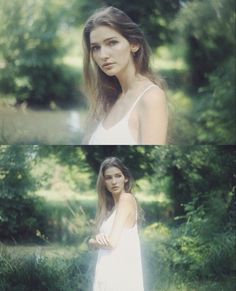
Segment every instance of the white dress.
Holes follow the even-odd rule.
[[[138,102],[147,91],[156,85],[152,84],[146,88],[136,99],[132,106],[131,107],[122,119],[113,126],[107,129],[103,126],[103,121],[101,122],[100,123],[94,132],[90,139],[88,143],[90,145],[137,145],[138,141],[135,140],[130,131],[129,124],[129,118],[133,110]]]
[[[98,257],[96,266],[95,277],[93,287],[93,291],[144,291],[143,282],[143,276],[141,260],[140,244],[137,226],[136,222],[133,228],[124,228],[120,239],[116,248],[112,250],[108,250],[100,249],[98,253]],[[100,232],[104,233],[108,235],[111,230],[115,216],[115,212],[114,210],[110,217],[101,224]]]

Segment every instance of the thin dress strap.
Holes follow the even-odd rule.
[[[149,89],[155,86],[158,86],[154,84],[152,84],[146,88],[136,99],[134,103],[131,107],[129,111],[127,112],[126,116],[130,116],[129,115],[133,110],[138,102]]]

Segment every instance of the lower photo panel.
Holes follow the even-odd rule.
[[[24,290],[46,291],[144,291],[235,290],[236,265],[235,243],[236,215],[235,174],[236,165],[235,156],[236,148],[232,146],[92,146],[0,145],[0,291]]]

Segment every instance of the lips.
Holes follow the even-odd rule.
[[[107,68],[113,65],[115,63],[105,63],[102,65],[103,68]]]
[[[119,188],[118,186],[114,186],[116,187],[112,187],[112,190],[115,190]]]

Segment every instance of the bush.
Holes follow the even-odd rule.
[[[214,197],[207,207],[202,205],[196,208],[197,200],[193,201],[185,205],[187,222],[183,224],[173,231],[168,245],[172,267],[185,275],[192,280],[197,278],[201,280],[212,279],[216,278],[221,279],[225,277],[233,277],[236,271],[236,265],[234,259],[236,254],[235,249],[235,233],[226,222],[227,208],[221,206],[224,204],[223,199],[216,195],[212,195]]]
[[[71,201],[67,203],[63,201],[62,203],[56,202],[48,203],[50,202],[45,203],[41,209],[41,213],[47,218],[44,225],[40,229],[39,237],[45,238],[47,241],[54,242],[70,244],[76,244],[79,242],[84,241],[87,236],[91,233],[92,226],[92,222],[91,218],[93,217],[89,211],[94,211],[94,205],[90,208],[85,208],[82,204],[75,201]]]
[[[41,200],[31,196],[30,192],[35,190],[35,181],[31,175],[30,170],[30,164],[32,160],[34,150],[32,148],[30,152],[28,147],[18,146],[2,146],[0,149],[0,180],[1,184],[0,195],[0,227],[1,239],[7,239],[30,238],[35,235],[35,230],[39,225],[39,214],[37,211],[37,205]]]
[[[78,87],[79,75],[77,71],[69,70],[66,66],[62,65],[61,59],[65,53],[65,49],[59,36],[59,31],[63,17],[62,8],[56,5],[55,1],[48,2],[46,1],[24,1],[15,0],[9,2],[1,1],[0,22],[0,55],[3,65],[1,69],[0,85],[0,89],[3,93],[15,95],[17,103],[27,102],[30,106],[34,105],[49,106],[52,101],[60,106],[70,104],[77,103]]]
[[[201,99],[197,100],[194,112],[194,116],[196,119],[198,124],[197,131],[198,143],[225,144],[236,144],[236,138],[235,134],[236,130],[235,119],[236,114],[235,107],[236,109],[235,96],[235,69],[234,58],[230,58],[229,60],[209,76],[209,85],[201,89]]]
[[[87,291],[91,280],[91,273],[89,268],[90,254],[86,251],[76,251],[76,253],[70,253],[73,257],[54,255],[46,256],[36,250],[34,254],[21,256],[14,256],[10,253],[10,249],[1,246],[0,253],[0,290],[9,291],[29,291],[33,290],[38,291],[46,291],[44,290],[53,291]]]
[[[215,233],[210,231],[209,235],[213,239],[207,239],[203,237],[198,233],[194,235],[189,233],[187,229],[194,228],[192,223],[183,225],[177,228],[172,228],[168,229],[160,223],[156,223],[146,228],[143,234],[143,243],[142,247],[143,253],[143,266],[145,283],[147,290],[209,290],[226,290],[234,290],[235,285],[234,281],[236,269],[235,260],[235,237],[234,233],[226,231]]]
[[[235,4],[233,0],[204,1],[198,0],[196,1],[188,1],[183,7],[178,15],[176,23],[187,44],[188,48],[186,56],[187,62],[189,64],[192,78],[192,84],[195,89],[207,84],[208,82],[208,76],[227,61],[229,57],[234,57],[235,39]]]

